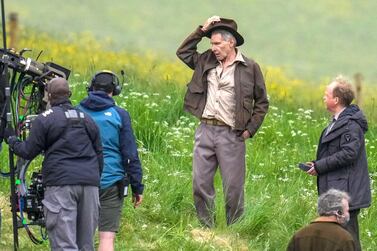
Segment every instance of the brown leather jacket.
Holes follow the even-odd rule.
[[[257,131],[261,125],[268,110],[269,103],[267,97],[266,89],[262,73],[258,64],[254,61],[242,55],[246,63],[238,62],[234,73],[236,106],[235,123],[235,130],[242,132],[247,129],[250,133],[252,137]],[[189,112],[200,119],[206,105],[207,91],[207,74],[209,70],[216,67],[219,63],[210,49],[202,53],[197,53],[197,45],[201,40],[204,35],[199,26],[194,32],[187,37],[178,49],[176,53],[179,58],[194,71],[191,81],[187,85],[188,88],[184,100],[184,107],[185,111]]]

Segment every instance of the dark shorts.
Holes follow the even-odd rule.
[[[118,187],[115,185],[108,188],[100,189],[99,195],[100,205],[99,232],[118,232],[120,220],[123,204],[124,197],[119,198],[119,194]]]

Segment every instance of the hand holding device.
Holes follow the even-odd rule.
[[[310,169],[313,167],[305,163],[299,163],[298,167],[302,170],[306,172],[310,170]]]

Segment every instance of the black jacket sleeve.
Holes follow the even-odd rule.
[[[349,123],[349,130],[341,135],[339,150],[336,152],[324,158],[315,161],[316,171],[320,174],[322,174],[330,172],[348,165],[354,161],[355,161],[359,154],[362,143],[363,132],[359,125],[355,123]]]
[[[46,149],[46,140],[44,123],[40,120],[43,120],[40,114],[32,123],[31,131],[28,138],[24,141],[15,140],[15,139],[9,141],[9,145],[16,155],[28,160],[32,160],[34,158],[44,150]]]
[[[120,115],[122,119],[122,127],[120,131],[120,145],[122,157],[122,163],[125,168],[125,171],[129,179],[131,186],[132,192],[136,194],[142,194],[144,189],[144,185],[142,183],[142,176],[143,176],[141,164],[138,154],[136,142],[133,132],[131,124],[131,120],[129,114],[124,109],[117,108],[117,110]]]

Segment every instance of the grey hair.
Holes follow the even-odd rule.
[[[343,211],[343,204],[342,200],[344,199],[348,201],[349,203],[350,199],[349,195],[345,192],[338,190],[334,189],[330,189],[325,193],[321,195],[318,199],[318,206],[317,211],[319,216],[328,216],[336,214],[334,213],[338,211],[344,212]]]
[[[233,40],[236,45],[237,42],[234,36],[229,31],[221,29],[217,29],[215,30],[210,34],[220,34],[225,41]]]

